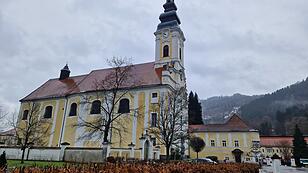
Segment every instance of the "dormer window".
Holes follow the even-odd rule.
[[[169,46],[167,45],[166,44],[163,48],[163,57],[169,57]]]

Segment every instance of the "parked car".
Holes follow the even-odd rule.
[[[200,158],[198,159],[193,159],[192,162],[195,163],[207,163],[212,164],[216,164],[218,163],[208,158]]]
[[[300,159],[300,163],[304,166],[307,167],[308,165],[308,159]]]

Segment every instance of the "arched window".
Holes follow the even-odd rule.
[[[124,99],[120,100],[120,105],[119,106],[118,113],[129,113],[130,111],[129,104],[129,100],[127,99]]]
[[[44,118],[48,119],[52,117],[52,111],[53,107],[51,106],[47,106],[45,109]]]
[[[28,116],[29,110],[24,110],[22,118],[22,120],[27,120]]]
[[[95,101],[93,101],[92,104],[91,110],[90,114],[100,114],[101,112],[101,101],[97,100]]]
[[[76,116],[77,114],[77,104],[76,103],[72,103],[70,109],[69,117],[70,116]]]
[[[166,44],[163,48],[163,57],[169,57],[169,46],[167,45]]]

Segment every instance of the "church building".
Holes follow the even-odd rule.
[[[108,155],[141,159],[159,159],[161,155],[165,155],[164,146],[159,145],[155,138],[146,132],[150,126],[156,123],[159,112],[152,108],[158,105],[158,99],[165,93],[182,87],[186,87],[186,82],[184,62],[184,47],[185,37],[183,32],[180,27],[181,22],[177,14],[177,7],[174,0],[167,0],[163,6],[165,11],[159,16],[160,22],[155,33],[155,55],[152,62],[147,63],[135,64],[132,70],[136,79],[143,81],[137,86],[130,88],[128,93],[123,98],[119,104],[124,104],[127,110],[126,114],[127,119],[125,123],[127,131],[123,140],[119,140],[118,135],[110,135],[110,139],[111,144]],[[97,91],[94,85],[95,81],[103,80],[112,69],[104,69],[94,70],[87,74],[76,76],[70,76],[70,70],[67,64],[61,71],[59,78],[51,79],[46,82],[27,96],[20,100],[21,103],[19,115],[19,123],[27,123],[32,102],[39,105],[38,118],[43,119],[45,123],[50,125],[50,134],[46,140],[47,142],[45,147],[60,147],[61,144],[66,143],[71,147],[82,148],[98,148],[102,147],[102,139],[81,139],[80,136],[88,129],[74,126],[74,124],[78,124],[81,118],[85,119],[101,115],[99,111],[95,106],[100,105],[104,98],[96,98]],[[137,108],[142,108],[139,112],[140,116],[135,116],[133,110]],[[84,101],[85,98],[91,98],[91,102]]]

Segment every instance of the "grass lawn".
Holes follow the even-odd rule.
[[[63,167],[65,164],[65,162],[55,162],[49,161],[51,162],[47,161],[24,161],[24,165],[23,163],[22,165],[20,160],[9,160],[7,161],[8,165],[9,168],[25,166],[26,167],[35,167],[33,166],[39,167],[52,166]]]

